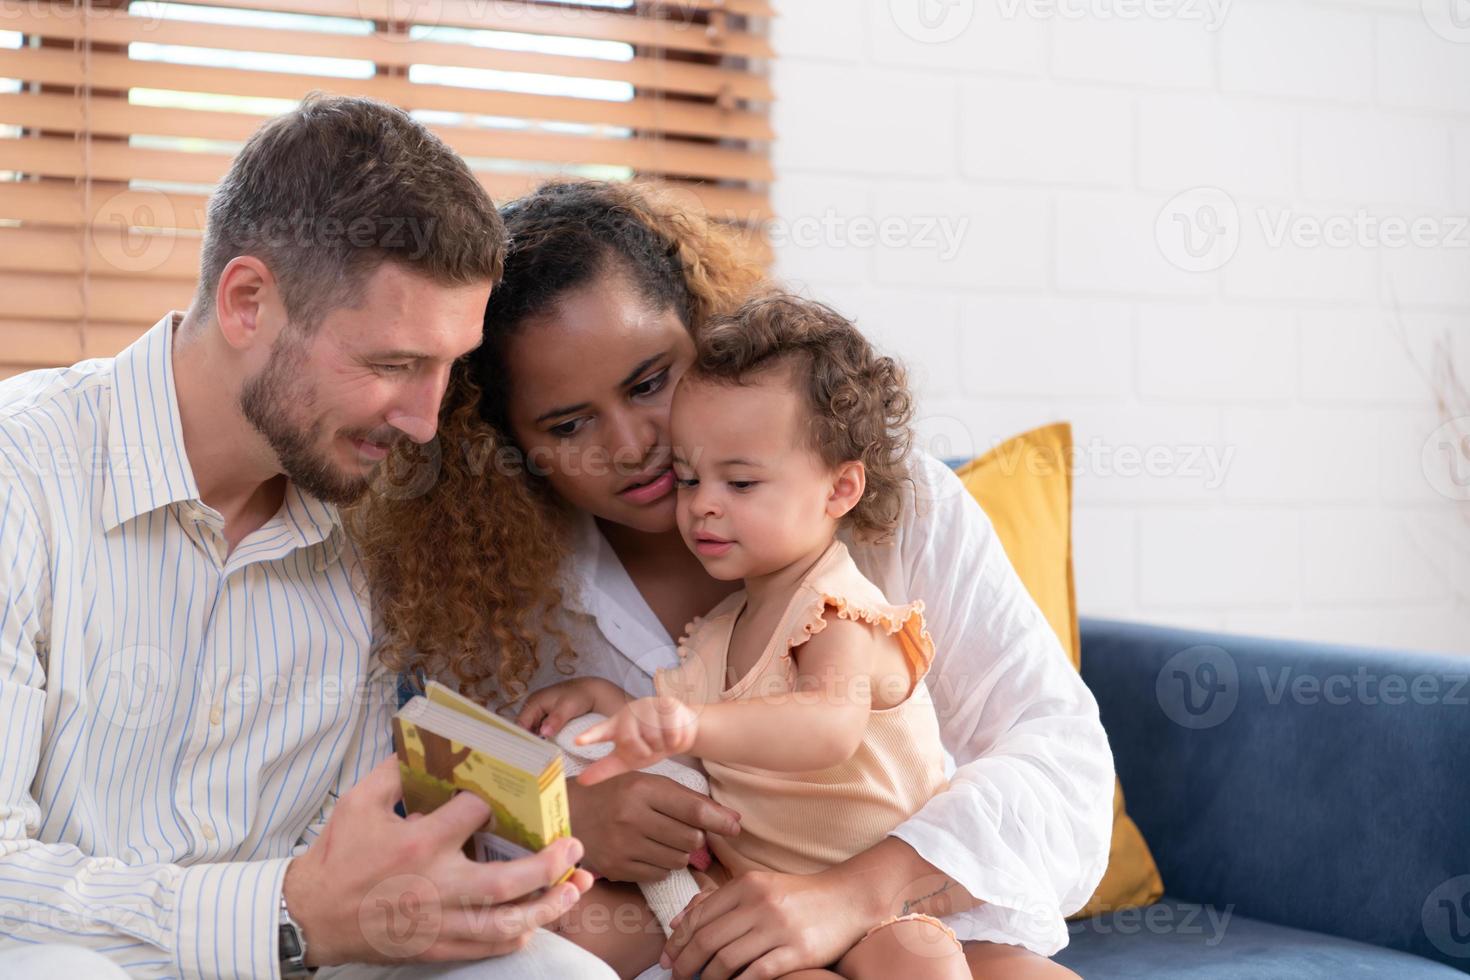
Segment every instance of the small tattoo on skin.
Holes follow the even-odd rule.
[[[939,895],[948,890],[952,887],[953,882],[946,880],[943,885],[932,892],[914,899],[907,900],[903,903],[901,915],[907,915],[914,911],[915,907],[924,902]]]

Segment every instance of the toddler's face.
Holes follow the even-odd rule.
[[[671,432],[677,498],[676,519],[685,542],[715,579],[730,580],[765,575],[785,567],[828,541],[845,506],[830,512],[835,475],[802,438],[809,416],[800,396],[788,383],[789,368],[777,367],[738,386],[682,380],[673,397]]]

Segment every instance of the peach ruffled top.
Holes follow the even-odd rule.
[[[934,710],[923,682],[934,656],[934,646],[924,624],[922,599],[895,606],[857,568],[841,540],[835,540],[797,585],[781,620],[753,668],[732,686],[726,687],[728,643],[747,596],[744,590],[733,593],[706,615],[692,620],[679,642],[680,667],[657,670],[654,681],[657,692],[696,704],[774,696],[793,692],[801,643],[826,627],[830,615],[873,625],[901,649],[913,680],[907,697],[891,707],[872,710],[859,748],[849,760],[824,770],[789,773],[704,760],[713,799],[740,812],[742,832],[734,838],[710,836],[710,848],[727,871],[737,875],[754,869],[806,874],[823,870],[873,846],[945,787],[942,744]]]

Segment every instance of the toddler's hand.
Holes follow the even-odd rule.
[[[583,785],[590,786],[622,773],[641,769],[665,758],[690,751],[694,743],[698,728],[698,714],[688,705],[673,697],[649,697],[630,702],[609,719],[594,726],[575,738],[575,744],[582,745],[610,741],[614,743],[614,751],[582,772],[576,779]]]

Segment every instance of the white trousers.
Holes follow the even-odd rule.
[[[393,966],[349,965],[321,969],[316,980],[583,980],[616,980],[616,973],[600,960],[557,935],[539,929],[526,949],[508,956],[462,963]],[[127,975],[120,967],[99,953],[81,947],[56,944],[0,948],[0,977],[12,980],[127,980]]]

